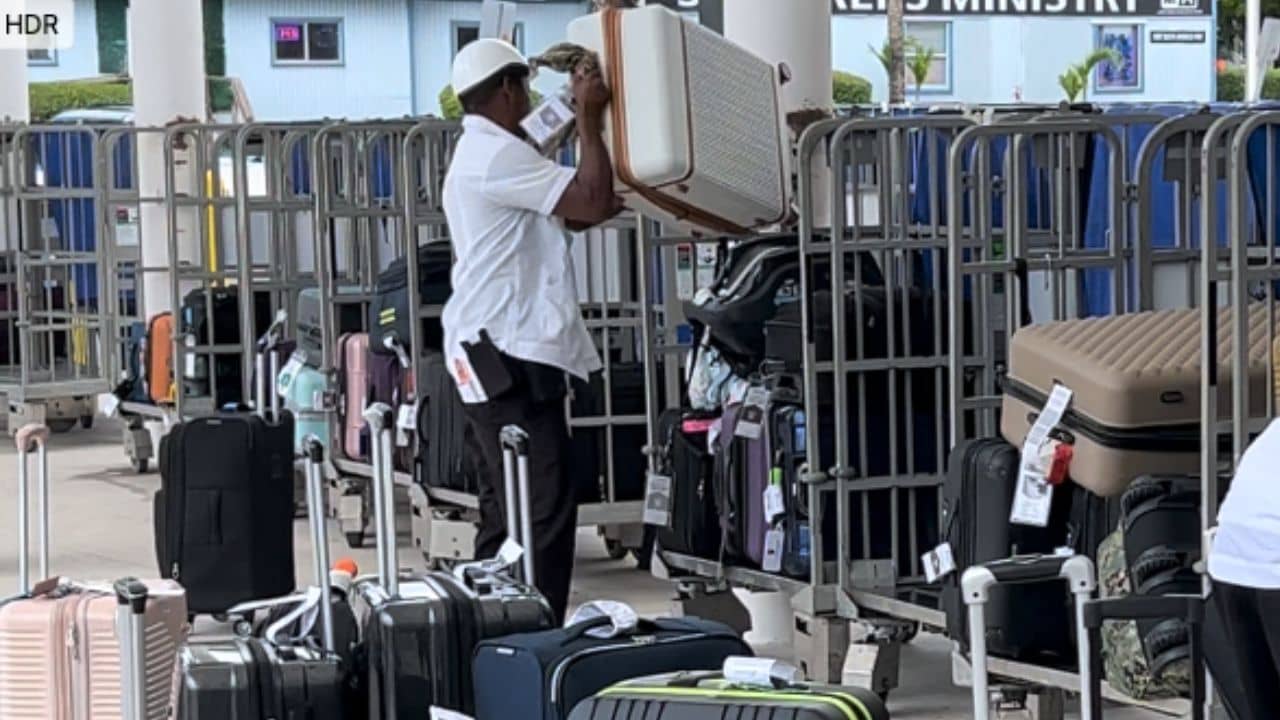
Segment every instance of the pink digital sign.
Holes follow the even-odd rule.
[[[302,38],[302,29],[300,25],[281,24],[276,26],[276,38],[277,42],[299,42]]]

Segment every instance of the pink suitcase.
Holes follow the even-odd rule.
[[[127,643],[124,654],[119,639],[129,623],[113,587],[107,583],[82,584],[56,579],[31,585],[27,558],[29,537],[27,459],[32,444],[39,450],[38,492],[40,519],[39,569],[42,576],[48,575],[48,497],[47,428],[32,424],[18,431],[20,523],[19,598],[0,605],[0,718],[7,720],[159,720],[171,717],[176,698],[178,676],[177,653],[188,632],[185,591],[172,581],[150,580],[143,583],[151,599],[141,608],[146,648],[141,653],[147,670],[143,678],[145,700],[141,707],[129,706],[137,692],[127,692],[130,672],[122,664],[135,656]]]
[[[364,333],[351,333],[340,336],[335,361],[338,369],[341,396],[338,435],[341,439],[341,448],[344,455],[351,460],[366,460],[365,454],[361,452],[361,430],[364,424],[363,414],[367,400],[367,360],[369,344],[369,335]]]

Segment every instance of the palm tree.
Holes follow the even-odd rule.
[[[927,46],[914,37],[908,37],[907,42],[911,49],[911,54],[907,61],[908,68],[915,82],[916,92],[916,102],[920,101],[922,87],[927,78],[935,57],[935,52],[933,48]]]
[[[887,33],[889,92],[889,101],[893,104],[905,103],[906,95],[904,68],[905,64],[905,0],[887,0],[886,13],[888,26]]]
[[[1064,92],[1069,103],[1074,103],[1081,95],[1087,86],[1089,77],[1098,64],[1105,62],[1116,64],[1122,63],[1123,59],[1118,52],[1110,48],[1105,48],[1092,51],[1081,63],[1070,65],[1064,73],[1059,76],[1059,83]]]

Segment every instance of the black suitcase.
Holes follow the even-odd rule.
[[[469,572],[460,577],[445,572],[397,573],[394,525],[386,499],[394,497],[394,479],[379,471],[373,479],[380,574],[353,584],[352,594],[358,608],[363,607],[363,667],[358,669],[366,684],[370,720],[406,720],[426,717],[432,706],[470,714],[474,700],[470,658],[477,644],[484,639],[548,629],[556,624],[550,605],[534,589],[500,574]],[[391,441],[394,418],[388,405],[374,406],[383,412],[372,424],[374,467],[382,468],[380,459]]]
[[[643,499],[647,465],[643,450],[647,442],[647,430],[643,422],[614,425],[612,451],[614,478],[615,501],[634,501]],[[605,427],[573,427],[571,451],[580,480],[578,499],[580,503],[608,501],[604,493],[604,484],[608,471],[606,463],[608,443]],[[646,411],[644,388],[644,367],[642,363],[615,363],[610,366],[610,408],[614,416],[644,417]],[[604,371],[590,375],[589,383],[573,378],[572,386],[571,417],[576,418],[596,418],[605,416],[606,406]]]
[[[190,334],[196,346],[235,346],[241,344],[240,329],[239,291],[236,287],[193,290],[184,297],[180,314],[182,331]],[[223,353],[212,354],[212,371],[207,353],[196,353],[191,364],[182,370],[185,393],[196,397],[215,397],[217,407],[248,402],[251,398],[244,398],[242,388],[242,370],[239,353]],[[253,297],[254,337],[258,337],[273,323],[270,296],[267,292],[255,292]]]
[[[418,482],[427,487],[446,489],[475,494],[479,492],[479,479],[480,469],[475,460],[479,456],[457,387],[446,366],[445,356],[438,353],[429,353],[422,361],[423,387],[419,393],[417,424],[418,442],[416,463]]]
[[[343,720],[359,716],[362,706],[350,680],[352,668],[349,656],[338,650],[338,631],[331,613],[320,612],[319,635],[296,638],[287,634],[276,637],[243,637],[198,639],[187,644],[181,651],[180,665],[182,677],[177,712],[179,720],[221,720],[227,718],[307,718],[311,720]],[[318,604],[333,606],[326,527],[323,515],[323,485],[324,447],[316,440],[307,449],[306,477],[313,546],[313,576],[319,589]],[[350,636],[343,641],[349,651]]]
[[[667,474],[672,481],[670,515],[670,526],[657,528],[656,541],[663,550],[708,559],[718,559],[722,540],[713,479],[715,464],[707,444],[711,419],[688,414],[678,409],[666,410],[659,419],[658,439],[663,448],[660,471]]]
[[[225,413],[179,423],[162,439],[158,454],[162,488],[156,493],[154,511],[157,558],[161,576],[181,583],[186,590],[190,613],[218,614],[241,602],[287,595],[295,589],[293,526],[294,514],[294,419],[286,410],[276,423],[248,413]]]
[[[773,471],[782,489],[785,507],[782,525],[785,535],[782,559],[782,574],[806,581],[811,573],[811,549],[812,533],[809,511],[809,495],[801,476],[807,466],[806,441],[807,426],[804,410],[794,405],[780,405],[775,407],[770,417],[774,460]],[[824,512],[825,538],[834,539],[834,512]]]
[[[515,717],[530,720],[565,720],[578,703],[617,682],[635,677],[675,671],[719,670],[728,657],[753,655],[751,649],[732,629],[719,623],[693,618],[665,618],[652,621],[641,620],[633,634],[610,638],[590,637],[589,630],[610,625],[609,618],[599,618],[569,627],[484,641],[475,649],[475,720],[507,720]]]
[[[408,347],[410,340],[410,324],[418,309],[411,306],[407,259],[401,258],[392,262],[377,278],[374,297],[369,306],[369,318],[370,350],[377,354],[390,354],[384,343],[385,337],[392,336],[402,345]],[[451,294],[452,247],[448,242],[433,242],[418,248],[418,302],[420,306],[443,305]],[[426,342],[425,347],[435,347],[438,343]]]
[[[890,715],[882,700],[870,690],[852,687],[827,687],[798,684],[767,689],[740,686],[726,682],[718,673],[681,673],[639,679],[612,686],[576,707],[569,720],[619,720],[623,718],[653,720],[888,720]]]
[[[1019,472],[1019,450],[1000,438],[965,441],[953,450],[944,489],[943,526],[955,560],[956,570],[944,580],[943,599],[948,625],[948,636],[968,647],[968,618],[960,587],[960,577],[968,567],[1015,556],[1052,554],[1067,542],[1072,486],[1062,484],[1055,489],[1050,520],[1046,528],[1012,524],[1009,520]],[[1073,661],[1074,646],[1072,635],[1073,616],[1069,598],[1056,583],[1019,585],[999,585],[992,588],[986,610],[988,651],[991,655],[1021,660],[1042,659],[1048,662]]]

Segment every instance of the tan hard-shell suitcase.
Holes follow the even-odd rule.
[[[0,718],[7,720],[134,720],[124,716],[125,680],[118,626],[118,601],[110,583],[74,583],[63,580],[45,580],[31,587],[26,559],[28,553],[27,522],[24,516],[20,525],[20,596],[0,606]],[[165,580],[147,580],[150,599],[145,608],[146,720],[164,720],[171,716],[177,693],[177,653],[188,632],[185,592],[177,583]],[[19,454],[19,503],[27,508],[27,455],[32,443],[40,454],[39,497],[41,501],[40,573],[47,574],[47,455],[44,444],[48,430],[31,424],[17,434]]]
[[[1073,392],[1070,404],[1054,435],[1074,445],[1069,474],[1076,483],[1103,497],[1118,495],[1140,474],[1197,474],[1200,464],[1201,310],[1178,309],[1032,325],[1019,330],[1013,337],[1002,405],[1001,435],[1020,448],[1055,384],[1062,384]],[[1268,336],[1265,305],[1255,304],[1250,311],[1250,396],[1261,398],[1268,390],[1267,374]],[[1231,338],[1226,331],[1219,332],[1219,412],[1224,419],[1229,411]],[[1227,328],[1231,311],[1221,312],[1219,328]]]

